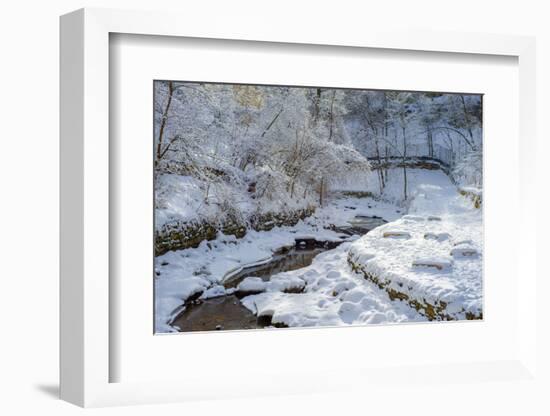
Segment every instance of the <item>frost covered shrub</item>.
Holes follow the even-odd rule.
[[[242,211],[247,209],[245,205],[243,208],[242,194],[235,192],[235,187],[230,183],[222,181],[211,184],[214,196],[206,203],[215,204],[218,208],[218,214],[216,220],[219,224],[229,221],[243,224],[246,220],[246,213]]]
[[[250,188],[252,192],[252,197],[257,203],[257,208],[260,213],[275,211],[286,211],[298,208],[304,208],[314,203],[313,192],[307,192],[306,188],[299,184],[295,185],[294,190],[294,194],[292,197],[288,191],[290,180],[287,175],[279,171],[276,171],[266,167],[255,169],[253,174],[249,174]]]

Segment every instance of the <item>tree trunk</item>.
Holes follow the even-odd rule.
[[[375,138],[375,143],[376,155],[378,166],[378,176],[379,180],[380,194],[382,194],[385,187],[384,174],[382,167],[382,163],[381,158],[379,146],[378,134],[377,129],[375,132],[374,130]]]
[[[280,110],[275,116],[269,124],[265,129],[261,135],[262,139],[265,135],[274,124],[280,115],[283,111],[283,108],[280,109]]]
[[[313,119],[314,123],[317,123],[320,112],[320,107],[321,95],[322,91],[321,88],[317,88],[316,91],[316,97],[314,98],[314,102]]]
[[[433,135],[432,131],[430,127],[428,127],[427,138],[428,145],[428,149],[429,157],[432,158],[434,157],[433,137]]]
[[[335,97],[335,91],[333,91],[333,95],[332,96],[330,109],[329,120],[330,125],[329,126],[329,136],[328,140],[330,141],[332,140],[333,132],[333,121],[334,123],[333,109]]]
[[[324,177],[321,177],[320,190],[320,195],[319,202],[320,206],[323,206],[323,197],[324,181]]]
[[[406,201],[408,197],[407,192],[407,172],[406,167],[407,151],[406,134],[405,127],[402,127],[403,137],[403,164],[404,184],[404,200]]]
[[[473,133],[471,128],[470,117],[469,113],[468,113],[464,97],[465,96],[461,95],[460,96],[462,103],[464,115],[466,123],[467,130],[469,134],[472,143],[472,147],[474,147],[474,140]]]
[[[389,148],[386,143],[385,148],[385,167],[383,171],[384,173],[384,177],[386,184],[388,180],[388,175],[389,157]],[[387,132],[386,134],[386,140],[387,138]]]
[[[388,178],[389,154],[389,149],[387,144],[388,140],[388,125],[387,116],[385,116],[384,127],[384,139],[386,144],[385,145],[385,168],[384,170],[385,182],[387,182]],[[386,101],[384,101],[385,105],[386,107]]]
[[[173,82],[169,80],[168,84],[169,92],[167,103],[165,108],[163,112],[161,123],[159,131],[159,135],[156,154],[156,162],[159,162],[166,152],[162,153],[162,143],[165,129],[172,100],[174,89]]]

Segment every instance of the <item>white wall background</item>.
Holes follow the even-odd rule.
[[[539,167],[548,153],[550,132],[546,120],[549,114],[550,80],[550,33],[545,1],[504,1],[455,0],[450,2],[419,0],[312,1],[282,0],[268,2],[237,0],[224,1],[112,0],[65,1],[11,0],[3,2],[0,12],[0,76],[1,203],[0,224],[1,246],[0,291],[1,332],[0,347],[0,413],[7,415],[30,414],[77,414],[83,410],[57,400],[58,336],[58,151],[58,16],[81,7],[103,7],[177,10],[186,13],[189,19],[204,19],[206,25],[210,14],[247,14],[252,19],[272,19],[281,23],[281,27],[303,23],[324,25],[327,31],[338,30],[339,25],[361,25],[388,20],[402,27],[428,27],[445,30],[534,35],[538,37]],[[459,384],[451,388],[435,386],[429,398],[412,390],[404,396],[394,397],[389,385],[387,395],[372,397],[367,390],[361,397],[339,393],[329,396],[292,397],[201,403],[93,410],[100,415],[149,414],[153,412],[215,414],[219,412],[268,415],[283,414],[407,413],[486,414],[533,414],[549,412],[550,404],[542,399],[542,391],[499,383],[476,388]],[[548,182],[540,169],[540,215],[539,250],[544,258],[544,234],[549,235],[546,214]],[[540,354],[541,365],[548,367],[548,334],[540,334],[545,340],[546,354]],[[541,308],[539,319],[549,323],[547,308]],[[550,294],[547,283],[539,291]]]

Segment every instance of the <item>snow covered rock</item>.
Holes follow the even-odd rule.
[[[439,271],[443,271],[448,270],[452,267],[452,259],[448,258],[440,257],[427,257],[423,258],[420,258],[413,261],[412,264],[413,267],[429,268],[435,269]]]
[[[441,242],[449,240],[452,236],[448,233],[437,233],[429,232],[424,234],[424,238],[428,240],[435,240]]]
[[[472,245],[475,243],[471,240],[470,239],[466,240],[462,240],[454,243],[453,245],[456,247],[456,246],[467,245]]]
[[[274,276],[267,285],[268,291],[276,291],[288,293],[301,293],[304,291],[306,284],[304,280],[297,276],[291,274],[281,273],[281,274]]]
[[[411,237],[410,233],[406,231],[400,230],[388,230],[383,233],[383,237],[386,238],[406,239],[410,239]]]
[[[226,295],[226,289],[221,285],[216,285],[212,287],[203,292],[201,296],[200,295],[200,299],[208,299],[222,296]]]
[[[477,257],[479,254],[478,250],[474,247],[470,245],[462,244],[464,245],[459,245],[454,247],[451,251],[450,253],[454,258],[469,257]]]
[[[267,289],[268,283],[264,281],[258,277],[247,277],[238,285],[236,290],[234,293],[238,298],[242,298],[251,295],[261,293]]]

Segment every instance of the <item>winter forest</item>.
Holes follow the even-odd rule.
[[[371,90],[154,81],[155,263],[155,329],[157,333],[192,331],[355,325],[482,318],[482,95],[470,94]]]

